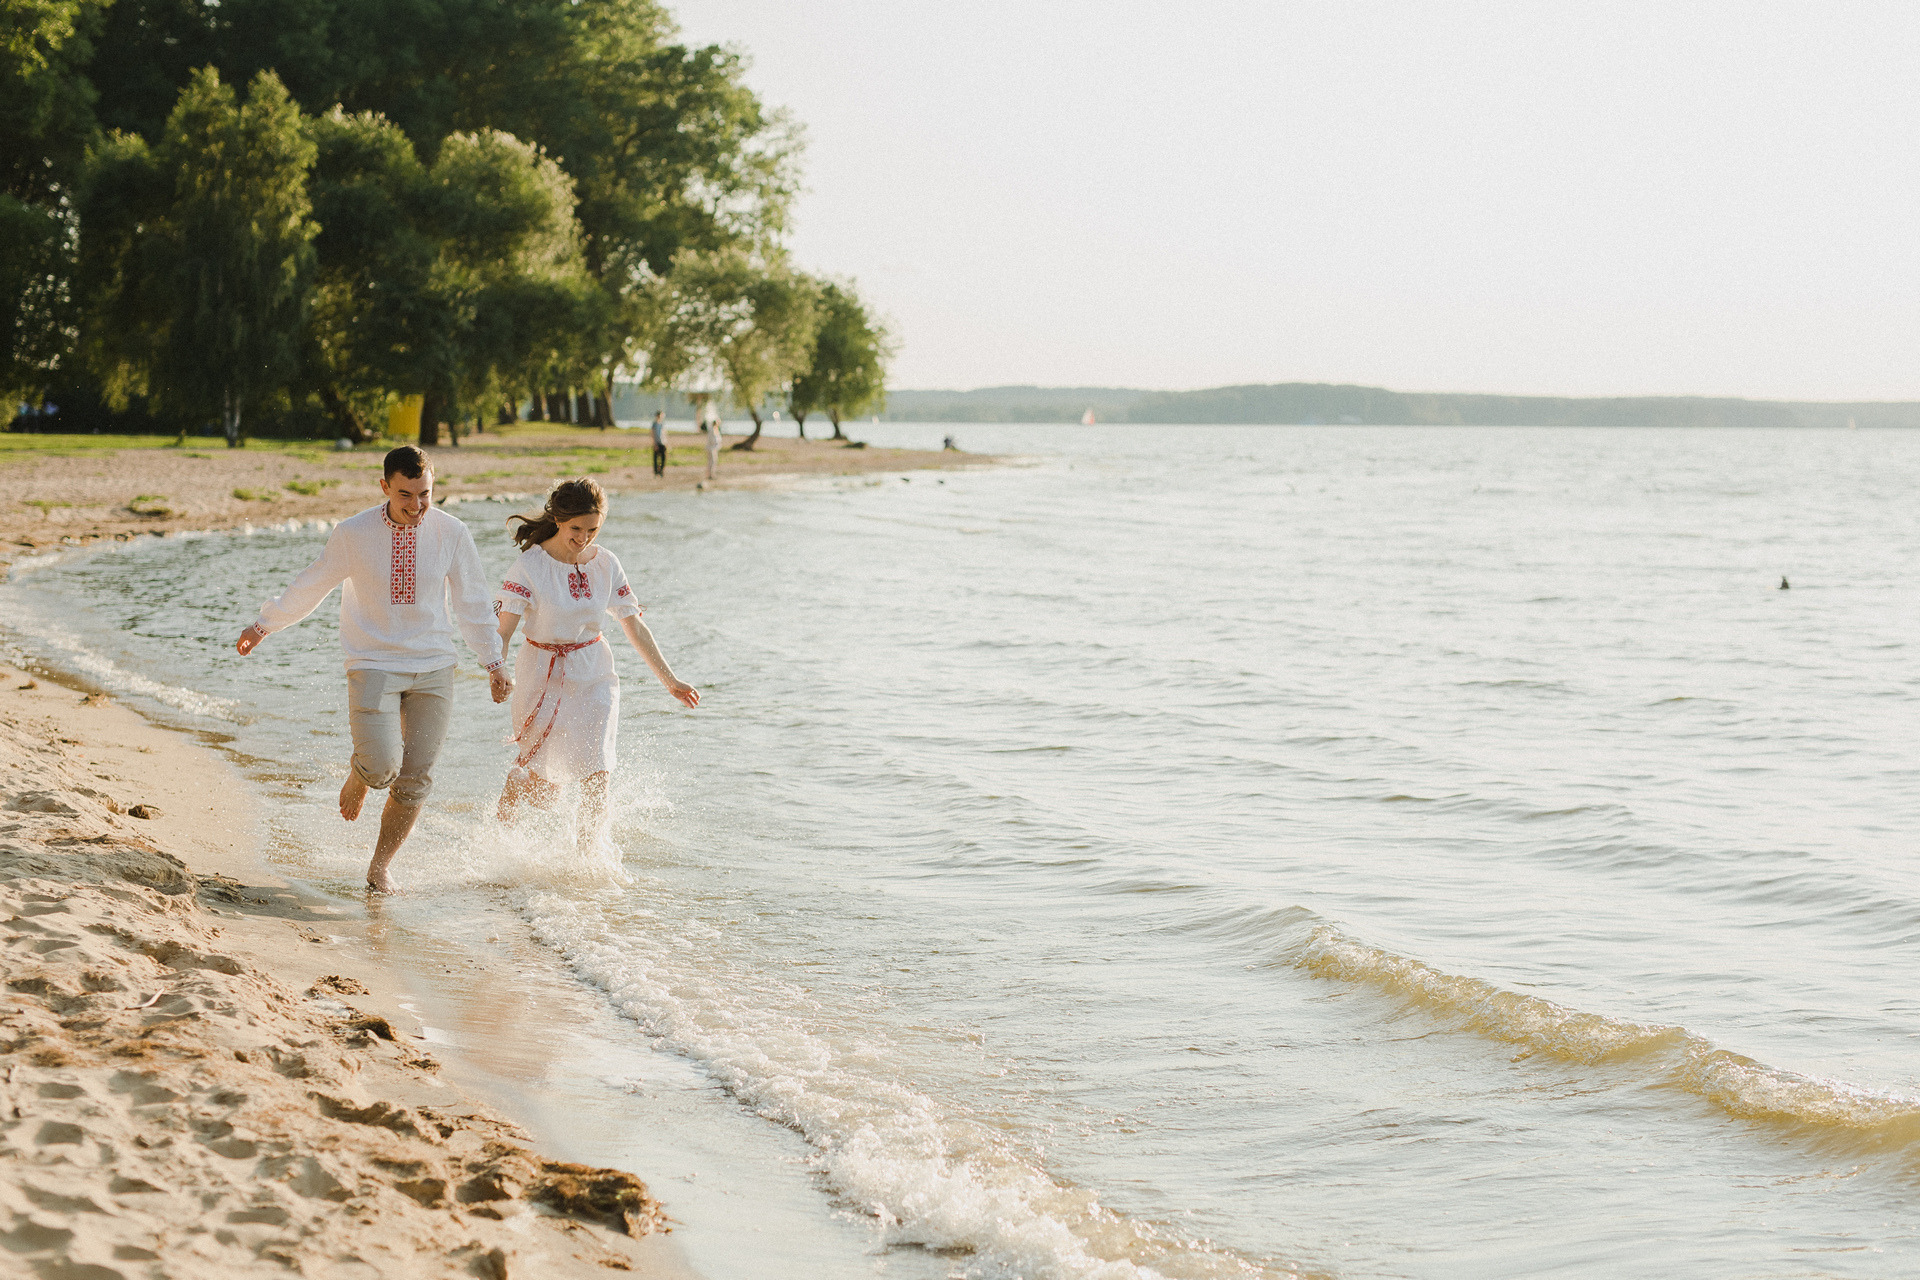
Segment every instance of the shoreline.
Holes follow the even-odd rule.
[[[51,547],[342,519],[379,502],[380,459],[398,440],[338,452],[319,441],[257,441],[230,451],[218,439],[197,445],[159,437],[0,434],[0,511],[10,518],[9,536],[0,542],[0,576],[13,560]],[[431,448],[438,504],[481,500],[534,501],[557,479],[590,474],[612,494],[753,488],[784,480],[989,466],[1002,461],[994,456],[928,449],[849,447],[848,443],[763,435],[753,452],[723,450],[715,482],[706,482],[703,437],[691,432],[670,432],[667,474],[652,476],[650,433],[644,430],[596,430],[524,424],[490,430],[459,445]]]
[[[375,908],[362,919],[270,873],[258,845],[258,808],[249,783],[222,753],[115,703],[9,665],[0,666],[0,758],[8,767],[0,826],[0,897],[11,916],[0,1007],[0,1087],[15,1118],[1,1124],[9,1169],[0,1186],[7,1246],[35,1266],[103,1268],[88,1275],[244,1274],[586,1276],[621,1270],[663,1280],[698,1280],[669,1236],[666,1213],[632,1174],[552,1159],[460,1069],[446,1071],[428,1046],[433,1031],[416,1013],[414,981]]]

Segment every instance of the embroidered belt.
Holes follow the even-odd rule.
[[[526,743],[536,721],[550,694],[553,699],[553,708],[537,738],[523,748],[516,762],[516,768],[525,769],[547,740],[556,725],[561,703],[561,692],[555,681],[557,676],[564,680],[564,662],[567,655],[601,642],[603,636],[596,636],[593,640],[564,644],[548,644],[527,639],[525,643],[551,654],[548,671],[540,696],[510,742]]]

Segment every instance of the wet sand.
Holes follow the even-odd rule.
[[[692,1275],[666,1233],[667,1213],[632,1173],[554,1160],[436,1059],[378,909],[353,917],[270,876],[258,860],[254,803],[245,782],[223,755],[109,702],[11,668],[0,668],[0,905],[7,915],[0,974],[0,1245],[35,1273],[116,1278],[211,1275],[581,1277],[619,1271],[670,1279]]]

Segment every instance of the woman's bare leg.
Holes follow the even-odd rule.
[[[524,776],[517,770],[510,770],[505,781],[496,811],[496,820],[504,823],[512,821],[519,805],[525,798],[526,786],[523,780]]]
[[[581,785],[580,834],[584,837],[596,835],[606,821],[609,772],[602,770],[583,779]]]
[[[524,795],[527,802],[536,808],[551,812],[555,807],[560,797],[561,789],[559,785],[534,773],[528,772]]]

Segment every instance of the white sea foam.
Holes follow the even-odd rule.
[[[1094,1191],[1062,1183],[1000,1131],[954,1114],[890,1070],[887,1047],[812,1029],[827,1018],[803,992],[759,978],[751,984],[752,1000],[740,998],[707,963],[688,963],[687,956],[701,952],[698,939],[662,937],[654,921],[633,919],[610,899],[536,892],[524,908],[537,933],[662,1044],[699,1062],[736,1098],[763,1116],[799,1131],[815,1149],[815,1162],[839,1195],[880,1221],[892,1242],[977,1253],[979,1264],[965,1274],[1040,1280],[1147,1280],[1177,1276],[1205,1280],[1296,1275],[1179,1238],[1101,1206]]]
[[[113,694],[143,697],[188,714],[227,721],[238,720],[239,702],[188,687],[159,681],[123,666],[93,648],[62,625],[16,610],[6,623],[36,659],[84,679]]]

